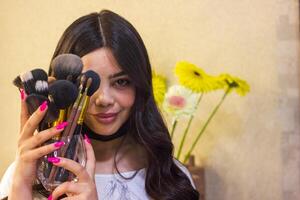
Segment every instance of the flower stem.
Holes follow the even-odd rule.
[[[178,122],[177,119],[175,119],[172,124],[171,135],[171,139],[173,139],[173,137],[177,123]]]
[[[194,117],[195,116],[191,115],[189,120],[188,123],[188,124],[185,130],[182,138],[180,144],[178,152],[176,158],[179,160],[181,153],[186,137],[192,121]],[[203,96],[203,94],[202,92],[198,100],[196,106],[196,110]]]
[[[212,112],[204,125],[198,134],[191,147],[186,155],[185,155],[183,163],[187,163],[186,162],[190,156],[192,151],[193,151],[196,145],[199,140],[199,139],[203,133],[206,129],[209,123],[215,114],[218,110],[221,105],[225,99],[229,92],[230,87],[224,94],[220,101],[217,105]]]

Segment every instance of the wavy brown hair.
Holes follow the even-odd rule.
[[[190,181],[185,173],[174,163],[173,156],[173,145],[167,128],[155,103],[152,86],[152,78],[150,61],[144,44],[140,36],[132,24],[114,12],[107,10],[102,10],[101,12],[88,14],[74,21],[65,31],[60,39],[52,59],[58,55],[64,53],[70,53],[75,54],[81,57],[96,49],[104,47],[109,48],[122,69],[130,78],[136,89],[136,97],[131,114],[129,118],[130,126],[129,134],[140,144],[144,147],[147,153],[147,159],[148,163],[145,184],[146,191],[149,196],[154,199],[167,200],[193,200],[199,198],[199,194],[192,186]],[[51,74],[51,68],[48,73]]]

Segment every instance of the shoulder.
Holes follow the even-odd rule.
[[[4,197],[8,196],[10,186],[12,182],[13,175],[15,168],[15,162],[11,163],[5,172],[1,180],[0,187],[0,199],[4,198]]]
[[[174,163],[181,169],[181,171],[185,173],[189,179],[191,183],[191,184],[195,190],[196,188],[194,182],[191,175],[189,171],[181,162],[174,158],[173,159]]]

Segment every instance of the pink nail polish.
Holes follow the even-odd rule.
[[[23,89],[20,89],[21,100],[24,101],[25,99],[25,93]]]
[[[65,144],[65,142],[61,141],[56,141],[58,142],[54,143],[54,146],[58,148],[59,148]]]
[[[48,102],[46,101],[44,101],[40,106],[40,111],[44,111],[47,107]]]
[[[52,163],[59,163],[60,161],[60,159],[56,157],[48,157],[48,159],[47,160]]]
[[[52,194],[50,194],[50,197],[49,195],[48,200],[52,200]]]
[[[85,141],[89,143],[90,145],[91,143],[91,142],[88,136],[86,135],[88,134],[84,134],[84,137]]]
[[[68,124],[68,122],[63,122],[59,124],[55,127],[57,128],[55,129],[60,130],[65,128]]]

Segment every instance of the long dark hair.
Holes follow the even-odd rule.
[[[134,139],[145,148],[147,155],[147,170],[145,184],[147,194],[154,199],[167,200],[181,200],[198,199],[200,194],[193,188],[186,174],[174,163],[173,156],[173,145],[167,128],[155,103],[152,87],[152,81],[151,66],[145,46],[140,36],[134,27],[125,19],[112,11],[104,10],[98,13],[92,13],[79,18],[70,25],[65,31],[60,39],[52,59],[58,55],[64,53],[72,53],[81,57],[96,49],[104,47],[109,48],[122,69],[130,78],[136,89],[136,96],[129,120],[131,126],[129,132]],[[51,68],[48,73],[51,74]]]

